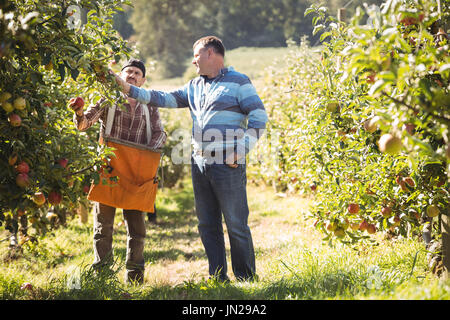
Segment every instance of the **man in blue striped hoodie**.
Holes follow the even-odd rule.
[[[193,120],[192,137],[193,152],[192,157],[192,178],[197,216],[199,221],[198,228],[208,258],[210,275],[224,281],[228,281],[226,255],[222,222],[222,212],[228,230],[233,272],[237,280],[253,280],[256,276],[254,248],[248,222],[249,212],[246,191],[246,154],[250,151],[264,131],[268,119],[264,106],[249,78],[245,75],[235,71],[232,67],[224,68],[225,49],[220,38],[209,36],[197,40],[193,45],[194,57],[192,62],[197,69],[198,77],[190,81],[181,89],[170,92],[143,89],[129,84],[116,77],[118,83],[127,95],[143,103],[158,107],[175,108],[189,108]]]

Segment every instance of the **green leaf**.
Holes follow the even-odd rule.
[[[448,73],[450,70],[450,64],[446,64],[442,65],[439,69],[439,71],[441,74]]]
[[[377,80],[372,86],[368,92],[368,95],[372,95],[370,96],[376,95],[382,91],[382,89],[388,84],[383,80]]]
[[[76,81],[77,78],[80,72],[78,69],[71,69],[71,76],[74,81]]]
[[[324,41],[325,38],[333,36],[332,35],[332,33],[330,32],[324,32],[320,37],[320,41]]]
[[[430,90],[431,84],[430,80],[424,78],[419,81],[419,86],[422,90],[422,91],[428,100],[432,100],[432,94]]]
[[[305,17],[310,14],[314,12],[315,12],[315,8],[309,7],[311,8],[307,8],[305,11],[304,15]]]
[[[65,66],[64,64],[60,64],[58,67],[58,71],[61,78],[61,81],[64,81],[65,75]]]
[[[43,56],[42,61],[42,65],[47,65],[51,60],[51,53],[45,53]]]
[[[384,80],[386,82],[390,82],[394,83],[396,82],[396,78],[395,74],[391,71],[382,71],[384,72],[380,72],[378,75],[379,78]]]
[[[318,24],[318,25],[314,27],[313,31],[313,35],[316,35],[318,32],[323,30],[324,28],[325,30],[325,26],[322,24]]]

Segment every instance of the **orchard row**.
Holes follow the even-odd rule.
[[[315,32],[321,32],[322,47],[310,48],[303,38],[300,47],[292,47],[292,52],[288,59],[288,70],[273,69],[267,73],[267,83],[263,93],[263,98],[271,120],[266,133],[282,132],[277,162],[261,164],[248,168],[253,181],[263,181],[274,186],[280,191],[313,194],[315,199],[311,217],[315,227],[323,231],[327,240],[338,238],[345,243],[357,243],[362,240],[372,241],[374,232],[385,232],[387,236],[401,236],[420,235],[424,226],[431,223],[434,228],[433,233],[439,236],[441,216],[449,214],[450,112],[449,78],[450,68],[448,37],[444,30],[448,25],[448,7],[438,8],[435,1],[408,2],[404,1],[387,1],[381,8],[371,7],[359,8],[353,18],[345,23],[329,15],[326,8],[313,5],[305,14],[314,14]]]

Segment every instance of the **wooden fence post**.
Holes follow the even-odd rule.
[[[340,8],[338,9],[337,18],[339,22],[345,22],[346,16],[346,8]]]

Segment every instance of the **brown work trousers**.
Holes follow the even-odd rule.
[[[145,264],[143,253],[146,233],[145,222],[145,216],[143,212],[135,210],[123,210],[123,215],[127,231],[126,275],[126,282],[132,282],[143,283]],[[94,213],[94,229],[93,244],[95,257],[92,265],[96,270],[113,262],[113,253],[112,249],[114,224],[114,220],[116,208],[96,202]]]

